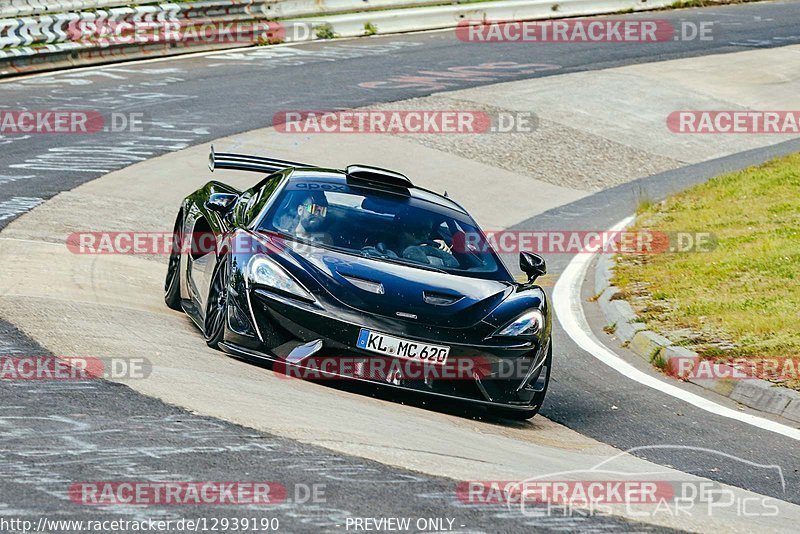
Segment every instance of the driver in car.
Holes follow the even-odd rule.
[[[411,219],[405,226],[402,232],[402,240],[407,245],[402,251],[402,257],[418,263],[431,265],[436,267],[459,268],[459,262],[452,254],[451,250],[444,241],[434,233],[434,221],[425,219]]]
[[[306,240],[327,245],[333,245],[333,239],[326,229],[329,223],[327,211],[329,203],[322,192],[312,192],[305,195],[299,196],[299,201],[294,209],[291,209],[281,217],[278,226],[289,233]]]

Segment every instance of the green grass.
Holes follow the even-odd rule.
[[[706,0],[677,0],[670,6],[677,9],[682,8],[704,7],[713,3]]]
[[[336,36],[334,32],[331,24],[327,23],[320,25],[316,28],[315,32],[317,39],[334,39]]]
[[[364,26],[364,36],[370,36],[375,35],[379,32],[378,31],[377,27],[372,23],[371,22],[367,22]]]
[[[764,0],[675,0],[667,9],[695,8],[719,5],[736,4],[758,2]]]
[[[640,207],[635,229],[671,232],[712,232],[718,241],[714,251],[619,256],[614,281],[650,328],[709,357],[724,359],[731,357],[800,357],[800,153],[753,168],[718,177],[657,204],[645,203]]]
[[[650,362],[657,368],[663,372],[667,373],[669,370],[669,363],[663,354],[663,350],[660,348],[654,350],[650,357]]]

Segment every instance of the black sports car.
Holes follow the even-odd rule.
[[[308,378],[354,379],[417,391],[440,398],[466,400],[505,418],[527,419],[538,413],[548,386],[552,359],[551,314],[544,291],[533,282],[546,271],[542,257],[522,251],[519,265],[529,278],[526,283],[517,283],[466,210],[450,198],[416,186],[401,173],[363,165],[349,165],[344,171],[255,156],[214,152],[212,146],[209,168],[244,170],[268,175],[244,192],[214,180],[184,199],[177,217],[165,288],[167,306],[187,313],[203,332],[208,344],[241,359],[269,360],[274,368]]]

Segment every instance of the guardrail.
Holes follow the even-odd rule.
[[[207,50],[334,37],[350,37],[452,27],[465,20],[529,20],[612,13],[626,10],[645,10],[669,6],[673,0],[511,0],[460,3],[456,0],[443,5],[443,0],[253,0],[208,1],[171,3],[148,3],[130,7],[114,0],[57,0],[53,3],[34,0],[10,0],[0,5],[3,9],[27,7],[32,16],[0,19],[0,77],[24,73],[83,65]],[[231,23],[247,29],[235,39],[187,39],[186,34],[199,26],[224,24]],[[130,32],[107,37],[96,32],[97,28],[115,30],[146,27],[150,35],[145,39],[130,39]],[[305,31],[285,30],[301,28]]]
[[[130,0],[18,0],[0,0],[0,18],[6,18],[32,16],[52,13],[96,9],[102,9],[112,7],[126,6],[131,3]]]
[[[267,0],[262,2],[254,2],[264,5],[263,12],[265,16],[282,17],[306,16],[312,14],[338,13],[426,5],[441,5],[449,3],[459,3],[458,0],[390,0]],[[165,2],[150,1],[134,2],[129,0],[0,0],[0,18],[28,17],[58,13],[75,12],[121,7],[155,5]],[[253,0],[236,0],[218,1],[196,3],[201,4],[227,5],[234,4],[253,4]]]
[[[632,10],[636,11],[657,9],[670,6],[674,0],[504,0],[489,2],[477,2],[454,5],[441,5],[434,7],[420,7],[397,10],[384,10],[367,13],[357,13],[331,16],[324,19],[331,27],[334,34],[343,37],[352,37],[364,35],[364,26],[367,21],[377,29],[377,33],[397,33],[448,28],[457,26],[460,22],[486,20],[505,21],[544,20],[548,19],[606,14]]]

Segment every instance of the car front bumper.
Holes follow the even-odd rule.
[[[471,329],[453,329],[433,328],[409,321],[378,316],[369,316],[359,311],[338,310],[333,313],[312,304],[306,304],[256,289],[250,295],[250,312],[260,339],[262,332],[277,325],[290,340],[275,348],[267,348],[261,341],[234,336],[221,344],[223,350],[242,359],[269,361],[280,365],[276,368],[290,375],[314,379],[359,381],[498,408],[524,411],[535,408],[535,395],[543,389],[542,369],[549,346],[547,342],[527,341],[510,344],[504,340],[483,339]],[[450,346],[447,366],[436,366],[378,354],[358,348],[356,342],[362,328],[424,343]]]

